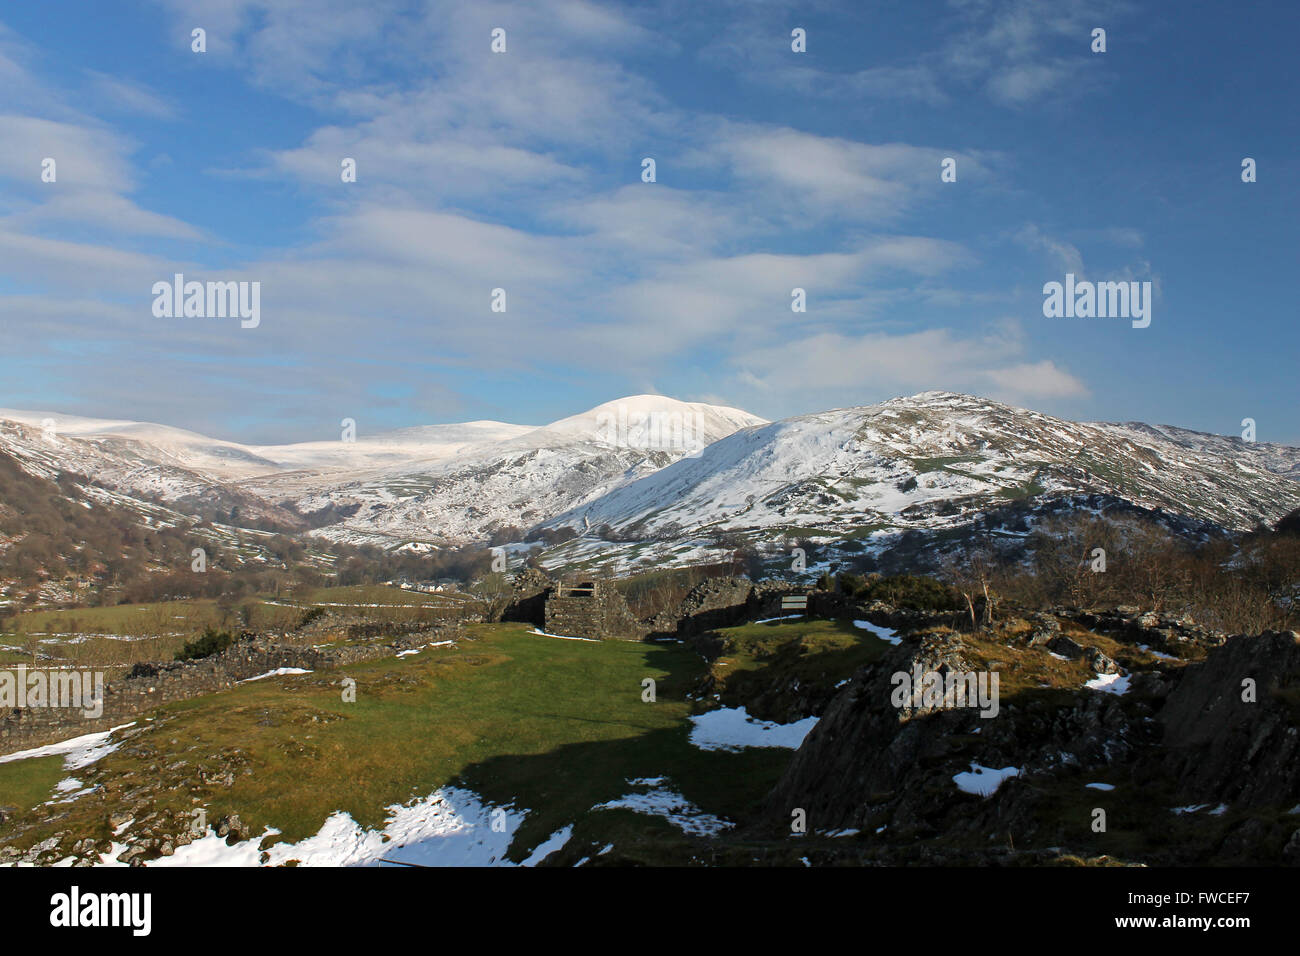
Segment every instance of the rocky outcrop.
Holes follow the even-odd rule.
[[[971,863],[984,860],[990,835],[1010,834],[1025,852],[1073,846],[1095,849],[1089,824],[1092,807],[1109,808],[1124,827],[1149,838],[1139,857],[1147,862],[1300,862],[1300,746],[1300,636],[1292,632],[1231,637],[1199,663],[1163,662],[1128,671],[1076,631],[1069,637],[1045,618],[1015,628],[1004,653],[993,634],[967,635],[945,632],[911,636],[877,663],[864,668],[833,698],[765,802],[763,830],[788,829],[792,811],[803,809],[812,832],[883,832],[869,844],[880,859],[910,862],[890,855],[888,848],[929,840]],[[1052,653],[1061,666],[1086,664],[1095,674],[1121,674],[1129,683],[1125,695],[1067,686],[1039,685],[1002,696],[996,718],[982,719],[975,708],[895,706],[891,676],[898,672],[960,672],[1001,667],[1004,687],[1027,658],[1004,663],[993,658]],[[1096,618],[1114,625],[1114,633],[1149,646],[1152,628],[1190,627],[1165,620],[1144,620],[1125,611]],[[1006,776],[990,798],[964,792],[957,782],[971,772]],[[1172,644],[1217,643],[1213,632],[1190,632],[1192,640]],[[1116,655],[1127,666],[1140,658],[1121,647]],[[1088,780],[1111,781],[1092,792],[1082,789]],[[1116,785],[1125,795],[1114,802],[1105,793]]]
[[[1166,768],[1176,781],[1179,798],[1189,804],[1212,803],[1243,807],[1300,805],[1300,635],[1294,632],[1266,632],[1256,637],[1233,637],[1199,664],[1188,665],[1158,716],[1167,753]]]
[[[860,829],[887,824],[893,832],[923,837],[939,833],[970,836],[1005,829],[1009,820],[1026,819],[1035,795],[1026,782],[1037,774],[1050,774],[1064,766],[1096,768],[1123,762],[1148,732],[1135,727],[1115,696],[1083,693],[1071,698],[1070,706],[1048,709],[1012,703],[1003,697],[996,718],[983,718],[975,707],[895,707],[893,673],[971,673],[990,666],[958,634],[940,633],[905,642],[879,662],[864,669],[831,701],[822,719],[806,739],[768,799],[765,812],[773,823],[786,823],[795,807],[806,810],[809,827],[817,830]],[[971,771],[973,764],[992,769],[1016,768],[1020,776],[1004,783],[998,800],[986,802],[958,789],[953,777]]]
[[[1057,609],[1061,616],[1069,618],[1090,629],[1109,634],[1132,643],[1144,644],[1171,655],[1185,657],[1189,648],[1206,649],[1221,646],[1227,638],[1222,633],[1195,623],[1190,617],[1149,611],[1145,612],[1133,607],[1121,606],[1109,611]]]

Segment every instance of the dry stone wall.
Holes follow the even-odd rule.
[[[104,731],[136,717],[160,705],[229,689],[240,681],[282,668],[296,668],[313,671],[329,670],[347,664],[393,656],[401,651],[448,638],[454,627],[437,627],[382,640],[339,646],[282,645],[252,634],[245,634],[236,643],[218,654],[199,660],[137,665],[125,678],[104,683],[102,714],[96,717],[85,717],[82,707],[30,707],[0,711],[0,755],[42,746],[82,735]]]

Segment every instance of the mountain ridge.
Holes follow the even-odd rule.
[[[575,538],[549,552],[546,560],[587,562],[608,551],[630,561],[693,560],[711,549],[706,539],[732,533],[764,545],[805,533],[878,547],[909,531],[943,533],[1011,508],[1107,507],[1116,503],[1225,531],[1242,531],[1300,505],[1300,449],[1161,425],[1071,421],[977,396],[942,390],[768,421],[737,408],[648,395],[626,396],[539,427],[487,421],[406,428],[348,441],[248,447],[150,423],[68,418],[68,432],[34,426],[31,413],[0,412],[0,446],[31,472],[49,478],[61,470],[90,474],[126,495],[151,496],[179,505],[225,495],[245,513],[290,516],[321,512],[344,516],[312,532],[332,540],[394,547],[544,536]]]

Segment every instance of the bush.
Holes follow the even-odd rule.
[[[865,579],[858,575],[842,571],[836,578],[839,592],[851,597],[863,594],[867,586]]]
[[[206,658],[220,652],[228,647],[233,643],[234,639],[230,633],[209,628],[198,638],[185,644],[183,648],[175,656],[175,660],[180,661]]]
[[[852,593],[854,597],[867,600],[880,600],[897,608],[910,610],[933,611],[956,611],[963,606],[957,593],[941,581],[927,576],[898,575],[870,579]]]
[[[305,627],[321,617],[326,613],[326,609],[318,606],[309,609],[301,616],[298,627]]]

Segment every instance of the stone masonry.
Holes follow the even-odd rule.
[[[544,629],[547,633],[603,640],[611,639],[640,640],[646,635],[646,628],[634,618],[623,597],[611,583],[597,581],[574,585],[557,585],[546,596],[544,610]]]
[[[315,671],[329,670],[347,664],[393,656],[400,651],[421,646],[459,632],[454,627],[436,627],[387,639],[339,646],[284,645],[248,632],[226,650],[206,658],[191,661],[138,664],[125,678],[105,683],[102,715],[85,718],[80,708],[38,707],[0,711],[0,754],[6,754],[92,733],[105,731],[163,704],[229,689],[239,682],[283,667]]]

